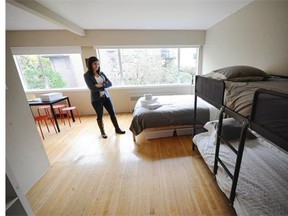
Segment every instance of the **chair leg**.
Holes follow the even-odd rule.
[[[70,118],[69,109],[68,111],[67,109],[66,114],[68,121],[70,127],[71,127]]]
[[[50,112],[48,108],[47,109],[46,107],[45,112],[47,116],[51,116]]]
[[[45,124],[48,131],[50,134],[50,132],[46,119],[44,119]]]
[[[56,133],[57,134],[58,133],[55,126],[53,118],[51,116],[50,120],[53,126]]]
[[[61,122],[65,123],[63,124],[66,125],[65,122],[64,114],[63,113],[62,108],[66,106],[63,105],[63,106],[54,105],[56,106],[53,106],[53,109],[56,111],[54,111],[56,115],[56,113],[60,116],[61,120]]]
[[[37,121],[41,134],[41,135],[44,141],[44,138],[45,140],[44,136],[40,122],[41,121]]]
[[[60,108],[58,108],[58,112],[60,116],[61,120],[64,124],[65,126],[65,120],[63,112]]]
[[[38,116],[40,116],[40,112],[39,108],[37,108]]]
[[[65,124],[65,119],[63,111],[60,109],[61,115],[59,115],[63,117],[61,117],[63,120],[64,126]]]
[[[78,116],[80,122],[81,124],[81,120],[80,115],[78,111],[78,109],[76,109],[76,112]]]
[[[39,116],[34,118],[35,123],[37,123],[39,127],[41,134],[41,135],[44,141],[45,137],[44,139],[44,134],[42,128],[43,120],[45,124],[48,132],[50,133],[49,124],[48,126],[49,121],[47,124],[47,120],[50,120],[53,126],[56,133],[57,135],[57,131],[54,123],[54,119],[52,117],[48,116]]]

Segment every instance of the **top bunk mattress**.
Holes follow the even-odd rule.
[[[278,80],[272,80],[252,82],[239,82],[225,81],[224,101],[224,105],[231,109],[232,110],[246,117],[250,116],[251,112],[254,94],[256,90],[261,88],[262,89],[272,90],[278,92],[282,92],[288,94],[288,79],[280,79]]]

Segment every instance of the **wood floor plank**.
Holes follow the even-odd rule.
[[[61,132],[57,134],[45,132],[45,139],[43,143],[52,167],[47,172],[27,193],[27,197],[35,215],[141,215],[235,215],[234,210],[230,207],[227,199],[218,187],[212,174],[197,151],[192,151],[191,142],[192,136],[178,136],[158,139],[146,140],[142,133],[137,138],[137,143],[133,142],[132,133],[128,130],[133,115],[129,114],[118,114],[118,121],[122,129],[126,130],[126,135],[117,135],[108,116],[104,117],[105,128],[108,138],[102,139],[97,125],[95,116],[82,116],[82,124],[77,121],[70,127],[60,122]]]

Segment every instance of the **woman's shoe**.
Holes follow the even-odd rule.
[[[115,132],[118,134],[125,134],[125,131],[122,131],[119,126],[117,120],[115,116],[114,117],[110,117],[112,122],[115,129]]]
[[[119,128],[114,130],[116,131],[115,132],[118,134],[125,134],[125,131],[123,131]]]
[[[101,133],[102,138],[106,139],[108,137],[105,133]]]
[[[102,138],[106,139],[107,137],[106,133],[105,133],[103,121],[102,119],[97,119],[97,121],[101,134]]]

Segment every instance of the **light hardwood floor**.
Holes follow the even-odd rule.
[[[236,215],[229,205],[228,200],[218,187],[211,172],[206,165],[197,150],[193,152],[191,146],[191,136],[182,136],[150,140],[146,140],[143,135],[137,136],[137,144],[133,143],[132,133],[128,130],[132,118],[131,114],[117,114],[118,121],[122,129],[126,130],[126,135],[116,135],[108,115],[104,119],[106,132],[109,139],[101,139],[95,116],[82,117],[82,124],[76,119],[71,128],[60,123],[61,133],[57,134],[52,130],[49,134],[45,133],[45,141],[43,141],[51,166],[47,173],[28,191],[27,197],[35,215],[172,215]]]

